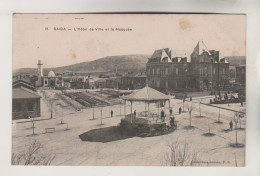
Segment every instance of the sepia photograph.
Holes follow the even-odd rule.
[[[12,82],[11,165],[77,166],[117,166],[224,167],[246,167],[246,123],[247,119],[246,84],[246,14],[150,14],[118,13],[82,14],[14,13],[12,17]]]

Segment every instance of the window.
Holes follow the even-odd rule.
[[[155,73],[155,69],[153,67],[153,74],[152,72],[153,76]]]
[[[157,68],[157,74],[160,74],[160,70],[161,69]]]
[[[156,80],[156,85],[157,83],[156,87],[159,88],[160,86],[160,80]]]
[[[168,68],[166,68],[165,71],[165,75],[168,75]]]
[[[206,77],[208,70],[206,66],[205,65],[204,70],[204,74]]]
[[[216,71],[214,67],[213,69],[213,74],[215,74],[215,70]]]
[[[20,112],[21,110],[21,103],[17,102],[13,102],[13,106],[12,111],[15,112]]]
[[[165,87],[168,88],[168,81],[165,82]]]
[[[28,102],[27,105],[27,110],[29,111],[33,111],[33,103],[32,102]]]
[[[176,68],[176,75],[178,75],[178,68]],[[176,87],[177,87],[177,86],[176,85]]]
[[[223,74],[225,74],[225,68],[223,68]]]
[[[60,84],[60,82],[61,81],[57,80],[57,84]]]

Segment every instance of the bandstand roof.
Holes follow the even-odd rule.
[[[162,93],[154,89],[147,86],[129,95],[125,96],[122,97],[122,99],[130,101],[154,101],[169,100],[170,98],[170,96]]]

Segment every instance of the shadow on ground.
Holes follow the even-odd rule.
[[[133,135],[131,135],[123,134],[120,129],[121,128],[117,126],[113,126],[111,127],[102,128],[98,129],[94,129],[84,133],[80,134],[79,137],[82,141],[95,142],[104,142],[102,143],[110,142],[114,141],[121,140],[133,137]]]

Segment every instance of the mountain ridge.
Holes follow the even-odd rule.
[[[47,75],[49,71],[53,71],[56,73],[74,72],[77,73],[88,73],[86,74],[94,73],[92,74],[99,73],[106,73],[115,72],[116,70],[120,73],[121,72],[136,72],[145,71],[147,61],[150,56],[151,55],[137,54],[135,55],[130,55],[108,56],[104,57],[91,61],[82,62],[70,65],[57,67],[47,68],[43,68],[44,74],[45,75]],[[230,66],[234,66],[247,64],[246,63],[246,56],[227,56],[226,58],[230,64]],[[37,66],[35,63],[35,68],[24,68],[14,69],[13,72],[14,75],[19,74],[25,73],[30,74],[37,74]]]

